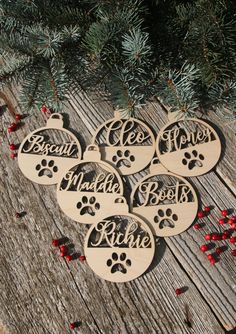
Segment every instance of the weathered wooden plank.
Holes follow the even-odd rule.
[[[57,205],[55,194],[55,187],[45,187],[36,185],[25,179],[18,169],[16,162],[9,159],[8,143],[12,140],[16,142],[21,142],[25,135],[34,129],[44,124],[43,116],[36,113],[24,120],[25,125],[10,136],[5,137],[2,145],[3,159],[1,159],[1,182],[0,187],[2,202],[0,206],[1,212],[1,259],[2,263],[0,277],[1,291],[5,291],[0,297],[0,318],[10,333],[68,333],[66,327],[68,322],[75,319],[82,320],[82,333],[204,333],[223,333],[224,331],[217,321],[210,308],[172,254],[162,241],[157,250],[154,268],[137,280],[124,284],[115,284],[104,281],[95,276],[86,264],[80,265],[75,261],[68,264],[62,259],[58,257],[57,251],[51,249],[50,242],[53,237],[66,236],[75,244],[76,251],[82,251],[84,235],[87,227],[79,225],[64,216]],[[70,115],[70,125],[81,132],[88,144],[91,136],[86,125],[73,109],[67,107],[67,111]],[[190,329],[186,323],[185,305],[188,304],[193,323]],[[180,286],[188,286],[188,291],[177,298],[174,293],[174,289]],[[27,215],[19,221],[13,217],[13,212],[27,210]],[[2,119],[3,130],[10,121],[9,115],[5,113]],[[202,312],[206,315],[202,322]],[[89,112],[88,106],[85,114]]]
[[[232,283],[232,277],[235,277],[235,261],[229,251],[233,246],[227,240],[228,251],[222,255],[222,260],[214,267],[210,266],[209,261],[200,253],[199,248],[201,244],[205,243],[204,234],[210,231],[217,231],[219,228],[216,217],[216,213],[212,213],[214,214],[209,218],[205,228],[198,233],[192,229],[190,229],[184,233],[178,236],[166,239],[167,244],[177,258],[183,266],[187,273],[191,273],[191,278],[203,295],[207,302],[211,301],[211,305],[213,310],[224,327],[228,330],[236,327],[236,315],[235,308],[236,302],[235,287],[235,283]],[[198,191],[203,205],[213,204],[219,210],[223,208],[232,208],[236,207],[236,202],[235,198],[226,186],[221,182],[214,171],[198,178],[190,178]],[[90,113],[85,116],[84,123],[91,128],[91,131],[95,131],[97,124],[97,118],[100,117],[100,124],[104,121],[105,117],[103,111],[110,110],[110,118],[112,115],[112,108],[104,101],[95,105],[85,93],[81,92],[79,95],[71,97],[71,103],[81,117],[82,117],[89,106]],[[166,122],[167,120],[166,114],[160,106],[156,103],[151,103],[142,112],[141,118],[145,119],[147,123],[152,125],[157,132]],[[138,178],[129,178],[131,185]],[[96,114],[96,121],[90,121],[94,114]],[[223,202],[219,199],[223,196],[224,198]],[[219,211],[218,212],[218,220],[219,218]]]

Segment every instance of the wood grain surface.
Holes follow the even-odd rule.
[[[186,232],[174,237],[163,239],[156,239],[156,252],[154,260],[148,271],[139,278],[127,283],[113,283],[105,281],[96,276],[85,262],[81,263],[76,259],[68,263],[59,256],[58,249],[51,247],[52,238],[66,238],[75,256],[83,253],[83,242],[88,228],[75,222],[64,215],[56,201],[56,186],[44,186],[35,184],[26,179],[19,170],[16,159],[10,159],[9,143],[20,144],[27,134],[39,127],[44,126],[46,118],[37,110],[24,118],[16,132],[8,134],[6,129],[13,120],[11,113],[4,109],[0,117],[1,148],[0,171],[0,248],[0,334],[62,334],[70,333],[69,322],[81,321],[80,333],[87,334],[151,333],[170,334],[190,333],[199,334],[221,334],[236,328],[236,286],[235,259],[229,252],[235,247],[227,241],[214,243],[227,246],[220,260],[215,266],[211,266],[205,255],[199,251],[199,246],[205,243],[204,233],[223,230],[228,226],[219,226],[220,210],[224,208],[235,210],[236,202],[234,190],[236,184],[234,163],[235,157],[233,134],[229,135],[230,128],[225,136],[223,124],[221,129],[225,137],[225,150],[220,163],[215,170],[203,176],[188,179],[198,191],[202,205],[212,205],[212,214],[202,220],[204,227],[197,231],[190,227]],[[89,144],[95,129],[105,120],[113,116],[112,108],[101,96],[93,94],[90,98],[83,91],[70,95],[70,101],[66,105],[64,111],[70,129],[76,133],[84,148]],[[166,123],[167,119],[165,110],[156,102],[152,102],[136,116],[144,120],[156,131]],[[148,172],[148,168],[144,172],[129,176],[123,177],[127,191],[126,195],[128,200],[132,185]],[[16,88],[5,92],[16,113],[25,113],[19,109]],[[184,287],[185,292],[179,296],[175,296],[175,288]],[[26,212],[21,219],[15,217],[15,212]]]

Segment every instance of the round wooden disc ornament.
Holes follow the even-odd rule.
[[[112,213],[114,209],[114,205],[113,204],[116,197],[123,194],[123,182],[117,170],[107,163],[101,160],[101,155],[98,146],[94,145],[89,145],[85,151],[83,160],[67,170],[58,184],[57,191],[57,200],[63,212],[68,216],[79,223],[90,224],[94,223]]]
[[[172,113],[175,114],[173,120],[161,129],[157,137],[156,146],[156,153],[161,163],[170,171],[176,174],[184,176],[196,176],[204,174],[213,168],[219,160],[221,152],[221,143],[217,133],[209,124],[202,120],[193,118],[185,118],[181,117],[177,118],[176,113]]]
[[[84,250],[87,262],[91,268],[97,275],[106,280],[114,282],[126,282],[135,279],[146,271],[150,265],[153,259],[155,248],[154,238],[150,229],[140,218],[128,212],[128,207],[124,198],[117,198],[112,215],[98,221],[91,226],[86,236]]]
[[[115,117],[103,123],[97,130],[93,138],[93,143],[99,145],[103,160],[110,162],[114,167],[118,169],[121,174],[126,175],[135,173],[145,168],[150,163],[155,151],[155,138],[150,128],[142,121],[131,117],[129,118],[122,117],[119,111],[115,111]]]
[[[153,159],[150,168],[150,173],[139,181],[134,188],[131,194],[131,212],[137,214],[149,224],[156,236],[165,237],[173,236],[183,232],[192,224],[196,216],[198,208],[198,199],[195,191],[189,182],[184,178],[169,172],[161,164],[157,163],[157,159]]]
[[[62,174],[71,166],[80,160],[82,153],[80,143],[73,133],[63,127],[63,118],[61,114],[53,113],[47,121],[46,126],[38,129],[29,134],[20,145],[18,156],[18,164],[23,174],[32,181],[40,184],[49,185],[56,184],[60,179]]]

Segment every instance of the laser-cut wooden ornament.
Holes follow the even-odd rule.
[[[115,111],[114,118],[111,119],[105,122],[97,129],[92,142],[99,145],[102,156],[102,159],[112,164],[116,168],[118,169],[121,174],[126,175],[135,173],[145,168],[150,163],[155,151],[155,138],[151,130],[143,121],[130,117],[131,118],[122,117],[118,111]]]
[[[59,205],[64,213],[72,219],[80,223],[89,224],[97,222],[108,215],[112,214],[114,205],[113,204],[116,197],[123,194],[123,183],[121,177],[116,169],[106,162],[102,161],[98,146],[94,145],[89,145],[84,154],[84,159],[67,170],[58,184],[57,191],[57,198]]]
[[[170,113],[170,122],[162,128],[158,134],[156,142],[156,153],[161,163],[170,171],[176,174],[184,176],[196,176],[201,175],[211,170],[217,163],[220,157],[221,151],[221,143],[218,135],[214,129],[209,124],[202,120],[193,118],[185,118],[176,113]]]
[[[144,273],[150,265],[153,259],[155,248],[154,239],[150,228],[138,217],[128,212],[128,207],[124,198],[116,198],[113,214],[98,221],[90,227],[85,239],[84,250],[87,262],[91,268],[97,275],[106,280],[113,282],[126,282],[135,279]]]
[[[198,199],[195,191],[189,182],[182,177],[167,171],[161,164],[157,163],[156,157],[152,162],[150,168],[150,173],[139,181],[133,189],[131,196],[131,212],[137,214],[149,224],[155,236],[167,237],[179,234],[186,230],[193,222],[196,216],[198,208]]]
[[[56,184],[60,179],[62,174],[71,166],[80,160],[82,155],[81,146],[75,135],[70,131],[63,127],[63,115],[54,112],[47,121],[47,125],[32,132],[24,139],[19,148],[18,161],[19,166],[23,174],[32,181],[40,184],[49,185]]]

